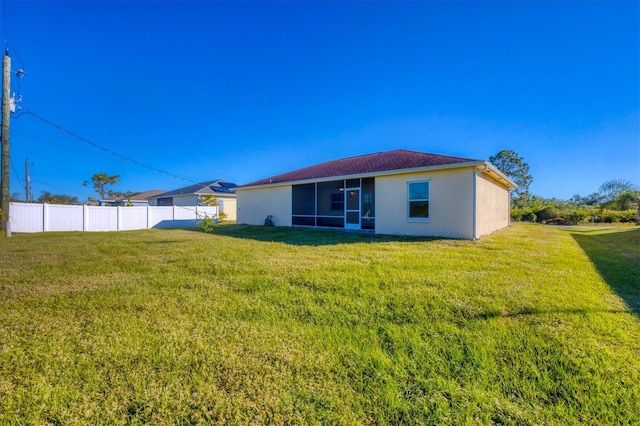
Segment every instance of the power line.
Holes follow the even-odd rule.
[[[25,109],[21,109],[22,112],[30,115],[55,128],[60,131],[69,135],[93,147],[108,153],[114,156],[138,166],[181,180],[192,183],[200,183],[197,180],[175,174],[146,164],[116,152],[91,141],[63,127],[52,122],[37,114]]]
[[[13,162],[13,159],[10,158],[10,163],[13,171],[16,177],[19,181],[22,185],[23,184],[22,179],[20,177],[19,173],[17,171]]]
[[[90,194],[77,191],[61,187],[37,180],[31,180],[32,183],[36,183],[54,188],[63,190],[65,191],[83,195],[89,197],[93,197]]]

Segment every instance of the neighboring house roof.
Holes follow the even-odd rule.
[[[129,201],[127,200],[136,201],[146,201],[150,198],[163,193],[167,190],[149,190],[130,197],[110,197],[100,200],[102,202],[110,202]]]
[[[153,197],[154,198],[162,198],[174,196],[185,195],[235,195],[235,188],[238,186],[234,183],[219,179],[211,181],[199,183],[160,194]]]
[[[283,174],[260,180],[243,186],[256,186],[339,176],[359,175],[371,173],[449,165],[474,162],[481,164],[485,161],[458,157],[419,152],[401,149],[364,155],[329,161]]]

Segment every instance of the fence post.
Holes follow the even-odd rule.
[[[83,231],[88,231],[89,227],[89,213],[88,215],[89,210],[87,205],[83,205]]]
[[[175,221],[176,219],[176,207],[177,206],[173,205],[173,215],[172,220]]]
[[[49,229],[49,207],[47,203],[43,203],[43,232],[47,232]]]
[[[117,210],[117,217],[116,226],[116,230],[119,231],[121,230],[122,215],[121,206],[116,206]]]
[[[146,207],[146,229],[150,229],[150,207],[148,204]]]

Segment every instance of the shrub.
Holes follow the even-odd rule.
[[[566,204],[536,203],[529,206],[520,208],[514,207],[511,212],[511,217],[513,221],[531,222],[548,224],[565,225],[575,225],[581,223],[633,223],[636,221],[637,209],[619,210],[614,210],[603,208],[603,206],[573,206]]]
[[[529,208],[514,208],[511,213],[512,220],[516,221],[531,222],[535,222],[537,217]]]
[[[212,233],[214,228],[219,224],[219,222],[218,218],[213,216],[209,216],[205,213],[204,216],[198,216],[202,219],[198,222],[198,227],[202,229],[205,233]]]
[[[630,223],[635,222],[637,213],[636,209],[630,209],[628,210],[617,211],[615,210],[603,210],[600,216],[600,221],[606,223]]]
[[[542,223],[557,222],[565,219],[561,217],[559,210],[551,206],[547,206],[535,212],[537,219],[536,221]]]
[[[588,211],[584,209],[572,209],[567,213],[566,217],[568,224],[575,225],[577,224],[585,221],[589,215]]]

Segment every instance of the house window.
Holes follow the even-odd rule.
[[[408,215],[409,219],[421,220],[425,220],[429,218],[429,181],[416,181],[412,182],[408,182]]]
[[[166,197],[162,198],[158,198],[157,201],[157,206],[172,206],[173,204],[173,198],[171,197]]]

